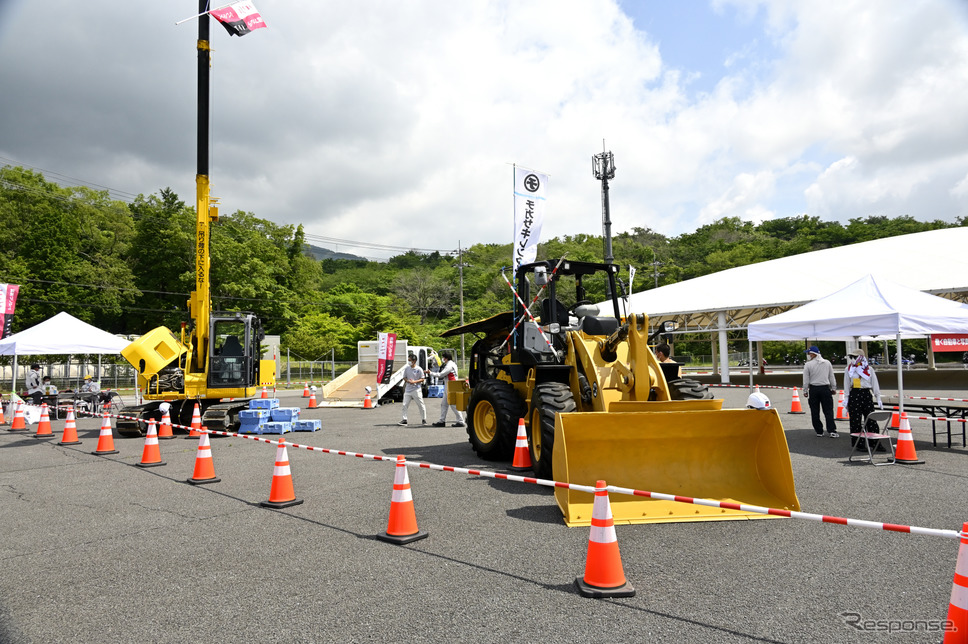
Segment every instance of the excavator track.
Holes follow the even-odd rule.
[[[146,435],[146,421],[153,420],[157,423],[161,420],[161,413],[158,408],[158,402],[125,407],[119,412],[116,427],[119,435],[128,438],[138,438]],[[239,428],[238,412],[248,408],[248,400],[236,400],[231,402],[215,403],[204,407],[202,414],[202,425],[210,429],[220,431],[233,431]],[[192,414],[196,400],[188,400],[181,403],[172,402],[171,421],[176,425],[187,426],[191,424]],[[186,433],[176,426],[173,430],[176,433]]]

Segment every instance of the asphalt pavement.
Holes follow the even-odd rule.
[[[79,420],[80,446],[57,446],[64,421],[54,421],[54,440],[0,429],[0,642],[869,642],[939,642],[958,554],[958,541],[791,519],[616,526],[624,573],[638,593],[629,599],[587,599],[578,594],[573,581],[584,572],[589,529],[565,527],[551,490],[540,486],[408,467],[418,524],[430,536],[402,547],[375,538],[387,528],[394,469],[391,463],[288,448],[295,493],[304,503],[278,511],[260,506],[269,496],[277,447],[240,438],[216,437],[211,442],[217,484],[190,486],[199,441],[180,437],[160,444],[164,467],[139,468],[144,440],[114,437],[118,454],[95,457],[100,419]],[[968,517],[965,501],[968,448],[931,447],[930,421],[912,421],[916,451],[925,464],[878,467],[846,463],[850,448],[845,425],[840,439],[815,438],[808,415],[782,414],[799,499],[804,512],[959,531]],[[330,408],[307,410],[301,391],[281,392],[282,406],[302,406],[302,418],[320,418],[322,431],[286,434],[287,442],[456,466],[509,472],[508,463],[481,462],[470,449],[465,429],[414,424],[398,426],[400,404],[383,405],[373,410]],[[728,409],[745,406],[746,389],[716,389]],[[781,411],[790,409],[790,390],[765,390]],[[429,421],[437,420],[439,401],[430,400]],[[908,395],[964,395],[909,391]]]

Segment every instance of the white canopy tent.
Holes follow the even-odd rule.
[[[113,335],[80,320],[63,311],[56,315],[34,326],[0,340],[0,355],[14,355],[14,365],[11,389],[15,391],[17,355],[106,354],[117,354],[131,342],[129,340]]]
[[[762,340],[797,340],[814,339],[855,341],[861,339],[896,338],[898,343],[898,387],[901,407],[903,411],[903,392],[901,350],[901,337],[917,337],[938,333],[968,333],[968,305],[918,291],[869,274],[864,277],[826,296],[787,312],[748,324],[748,335],[750,342]]]
[[[707,332],[718,335],[719,368],[724,382],[728,382],[727,330],[743,330],[752,322],[818,299],[870,273],[920,291],[964,299],[968,290],[968,255],[957,250],[968,246],[968,227],[955,227],[902,235],[825,249],[737,267],[672,284],[642,291],[639,282],[628,301],[628,313],[647,313],[653,327],[670,320],[679,324],[678,333]],[[602,302],[602,310],[609,310],[608,303]]]

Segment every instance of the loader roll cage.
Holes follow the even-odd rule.
[[[559,259],[536,262],[520,266],[515,275],[518,298],[514,299],[513,316],[514,321],[522,320],[515,330],[511,346],[511,362],[523,365],[556,365],[562,362],[561,352],[565,349],[564,332],[580,330],[589,335],[608,335],[618,329],[621,319],[616,286],[617,265]],[[601,277],[604,292],[611,295],[612,317],[599,317],[599,312],[589,299],[586,282],[591,275]],[[539,315],[534,315],[540,324],[533,323],[520,302],[529,303],[537,296]],[[573,283],[574,292],[567,292],[569,283]]]

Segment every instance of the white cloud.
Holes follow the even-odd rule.
[[[721,52],[709,49],[722,76],[711,91],[692,95],[686,90],[699,70],[671,69],[660,58],[657,35],[638,31],[612,0],[477,0],[455,7],[439,0],[289,3],[264,0],[259,6],[270,28],[232,39],[213,23],[214,75],[212,182],[226,213],[239,208],[282,223],[305,223],[307,233],[405,246],[446,248],[510,240],[510,162],[536,167],[553,175],[546,236],[601,232],[599,190],[589,159],[605,145],[615,153],[618,170],[611,192],[613,231],[645,226],[674,236],[725,215],[757,220],[805,213],[839,219],[876,214],[952,219],[964,215],[968,152],[968,19],[955,0],[845,0],[829,3],[788,0],[715,0],[713,10],[735,7],[745,25],[763,23],[757,39],[774,43],[769,60],[752,41],[723,63]],[[17,90],[0,94],[0,155],[127,191],[151,193],[170,185],[188,202],[194,193],[194,25],[172,26],[182,15],[163,2],[141,6],[136,30],[112,2],[18,3],[0,41],[0,84]],[[46,47],[30,47],[43,24]]]

